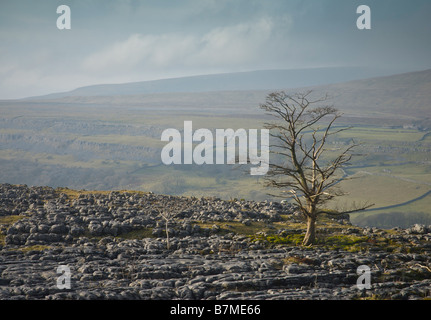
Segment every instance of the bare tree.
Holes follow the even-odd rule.
[[[171,244],[170,246],[169,229],[169,225],[173,219],[177,218],[178,215],[188,208],[187,202],[181,201],[179,199],[175,205],[168,208],[161,206],[155,207],[155,209],[158,213],[165,221],[166,244],[168,250],[170,250]]]
[[[166,241],[166,246],[168,250],[170,250],[170,246],[169,229],[169,224],[172,219],[176,216],[177,212],[171,212],[158,209],[159,210],[157,210],[159,214],[165,221],[165,225]]]
[[[311,91],[290,95],[284,92],[274,92],[268,95],[265,104],[259,106],[270,115],[276,117],[278,121],[265,124],[265,128],[269,129],[271,140],[270,151],[280,162],[276,163],[271,160],[268,173],[265,178],[267,186],[282,189],[281,195],[285,197],[287,192],[293,198],[307,222],[307,229],[302,245],[309,245],[315,243],[315,226],[318,215],[322,213],[331,213],[324,206],[328,201],[343,194],[335,185],[345,177],[339,174],[341,168],[347,164],[352,158],[352,149],[358,145],[353,142],[337,153],[325,147],[329,137],[349,128],[334,129],[333,124],[341,115],[338,110],[328,105],[322,105],[328,98],[327,96],[313,100],[311,96]],[[342,213],[364,210],[372,205],[362,206]],[[324,121],[323,129],[317,125]]]

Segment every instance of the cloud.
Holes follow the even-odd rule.
[[[273,37],[275,28],[274,21],[266,17],[255,21],[214,28],[203,34],[166,33],[162,34],[134,34],[122,41],[117,42],[90,55],[83,60],[82,67],[89,71],[105,74],[161,70],[216,68],[230,68],[234,66],[240,67],[252,63],[257,63],[270,45]]]
[[[269,18],[263,18],[255,23],[244,23],[231,26],[217,28],[204,35],[199,41],[201,45],[198,51],[194,53],[193,60],[198,63],[218,66],[235,65],[252,62],[262,58],[262,53],[264,49],[270,42],[274,27],[274,23]]]
[[[87,85],[103,83],[118,83],[211,73],[242,71],[264,69],[268,66],[277,68],[277,54],[281,61],[285,60],[288,42],[286,38],[280,41],[280,34],[288,35],[289,16],[277,17],[263,16],[239,22],[199,29],[189,30],[180,29],[176,32],[146,33],[121,33],[114,36],[117,40],[105,45],[101,45],[85,34],[80,34],[80,46],[75,38],[70,42],[68,37],[75,34],[67,34],[62,38],[63,33],[57,32],[49,40],[61,41],[62,45],[52,48],[43,46],[35,48],[29,58],[27,50],[14,55],[4,49],[0,50],[0,56],[4,62],[0,67],[0,90],[1,98],[17,98],[68,90]],[[49,43],[48,38],[44,43]]]
[[[128,71],[142,64],[154,67],[164,67],[176,62],[178,57],[180,58],[188,54],[195,44],[195,38],[188,36],[182,36],[178,34],[147,35],[137,34],[133,34],[125,40],[118,42],[95,53],[84,59],[83,63],[83,67],[91,71],[100,72],[108,72],[111,70],[115,72],[121,70]]]

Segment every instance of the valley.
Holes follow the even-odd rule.
[[[223,129],[228,128],[261,129],[268,118],[258,106],[265,101],[268,90],[242,90],[238,91],[217,91],[137,94],[130,95],[70,96],[47,98],[0,101],[0,182],[6,183],[94,190],[131,190],[150,191],[160,194],[192,196],[212,196],[224,199],[274,200],[263,186],[263,177],[250,176],[248,165],[164,165],[161,160],[161,150],[166,143],[160,140],[163,130],[170,128],[183,129],[184,121],[193,121],[193,128]],[[431,152],[430,71],[411,74],[355,81],[316,87],[288,89],[295,92],[312,89],[317,96],[328,92],[335,106],[345,114],[337,123],[338,127],[352,127],[336,135],[328,146],[335,151],[352,140],[362,143],[344,174],[355,179],[342,181],[339,186],[349,193],[333,203],[333,208],[344,209],[351,203],[375,203],[371,209],[351,215],[351,222],[363,226],[390,227],[398,226],[407,227],[415,223],[431,224]],[[411,98],[411,92],[416,93],[416,98]],[[370,105],[369,101],[376,101],[375,106]]]

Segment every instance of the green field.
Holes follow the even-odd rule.
[[[428,133],[412,129],[362,127],[342,132],[339,136],[340,140],[353,139],[362,143],[358,157],[352,159],[352,166],[345,171],[354,179],[341,182],[339,186],[349,194],[339,198],[335,206],[344,207],[348,203],[374,203],[372,209],[365,212],[351,214],[351,218],[354,223],[364,225],[373,221],[374,226],[380,224],[372,218],[384,217],[382,226],[391,226],[390,215],[394,214],[398,217],[404,216],[406,221],[411,217],[417,217],[417,223],[431,223],[431,195],[423,196],[431,190],[431,162],[430,151],[431,145],[429,140],[422,138]],[[399,219],[394,219],[393,227],[399,223]]]

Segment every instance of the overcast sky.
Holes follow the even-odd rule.
[[[177,0],[59,0],[0,0],[0,99],[18,98],[70,90],[86,85],[106,83],[118,83],[202,74],[270,69],[306,68],[332,66],[366,66],[388,68],[395,72],[431,69],[431,0]],[[363,3],[371,8],[371,30],[358,30],[356,9]],[[71,30],[57,29],[57,7],[64,4],[71,8]]]

